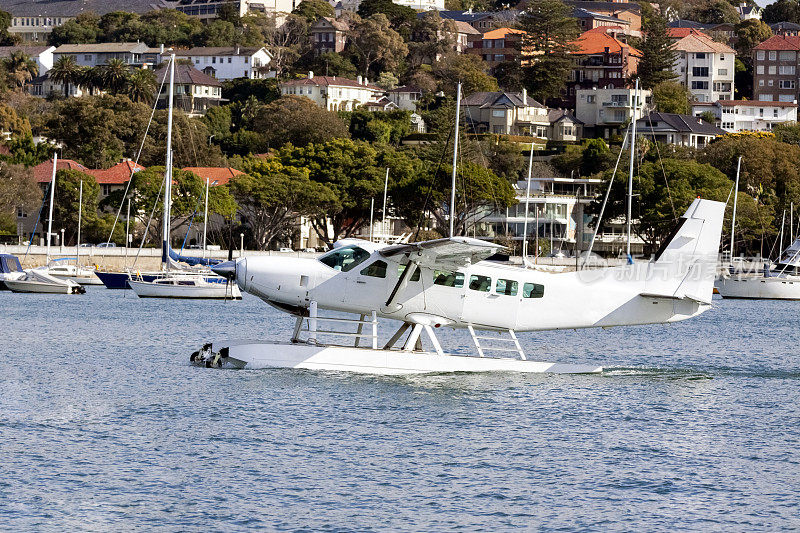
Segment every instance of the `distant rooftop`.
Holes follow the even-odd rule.
[[[117,11],[131,12],[140,14],[157,9],[163,9],[171,7],[171,3],[164,0],[0,0],[0,10],[8,12],[13,16],[44,17],[75,17],[83,13],[92,12],[101,15]]]

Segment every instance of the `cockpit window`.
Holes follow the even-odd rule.
[[[434,285],[440,285],[449,287],[462,288],[464,283],[464,274],[460,272],[455,272],[435,270],[434,273]]]
[[[372,263],[360,271],[360,274],[363,275],[372,277],[385,278],[387,271],[387,263],[381,260],[379,260]]]
[[[476,275],[471,275],[469,283],[469,289],[481,292],[489,292],[491,287],[491,278],[486,276]]]
[[[371,254],[358,246],[353,245],[334,249],[318,259],[319,261],[336,270],[347,272],[363,262],[370,257]]]

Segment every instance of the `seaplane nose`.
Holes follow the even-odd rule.
[[[214,273],[220,276],[224,277],[229,280],[236,280],[236,269],[237,265],[236,261],[227,261],[213,266],[212,265],[211,269]]]

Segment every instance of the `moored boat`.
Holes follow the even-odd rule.
[[[80,294],[85,293],[85,288],[79,284],[71,280],[62,280],[50,275],[45,270],[33,269],[26,272],[24,276],[18,279],[4,281],[6,285],[12,292],[27,293],[73,294]]]
[[[5,282],[9,280],[13,281],[21,278],[25,276],[25,272],[23,271],[19,260],[16,256],[9,254],[0,254],[0,290],[10,290],[7,286]]]

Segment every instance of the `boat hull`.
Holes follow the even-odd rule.
[[[774,277],[770,278],[760,277],[733,277],[729,278],[720,278],[714,284],[721,297],[728,299],[763,299],[786,300],[800,300],[800,278]]]
[[[86,276],[77,276],[63,275],[51,273],[52,276],[62,280],[70,280],[75,282],[81,285],[103,285],[103,283],[96,275]]]
[[[560,374],[582,374],[603,372],[601,366],[564,364],[504,358],[481,357],[461,355],[439,355],[433,352],[386,350],[364,348],[271,342],[247,342],[237,343],[212,343],[211,351],[225,355],[218,358],[219,366],[241,369],[287,368],[349,372],[380,375],[406,375],[436,373],[473,372],[555,373]],[[194,357],[193,362],[201,366],[212,366],[204,363],[208,360]]]
[[[129,274],[126,272],[107,272],[97,271],[95,274],[106,288],[111,289],[131,289],[128,284]],[[141,274],[140,276],[144,281],[151,282],[158,276],[155,274],[150,275],[146,274]]]
[[[162,285],[155,283],[144,281],[129,281],[128,284],[140,298],[161,298],[184,299],[241,299],[241,293],[235,284],[229,285],[214,283],[207,283],[199,286],[166,284]]]
[[[22,293],[36,293],[59,294],[75,294],[85,292],[80,285],[57,284],[26,280],[6,280],[5,283],[11,291]],[[76,290],[80,288],[81,290]]]

